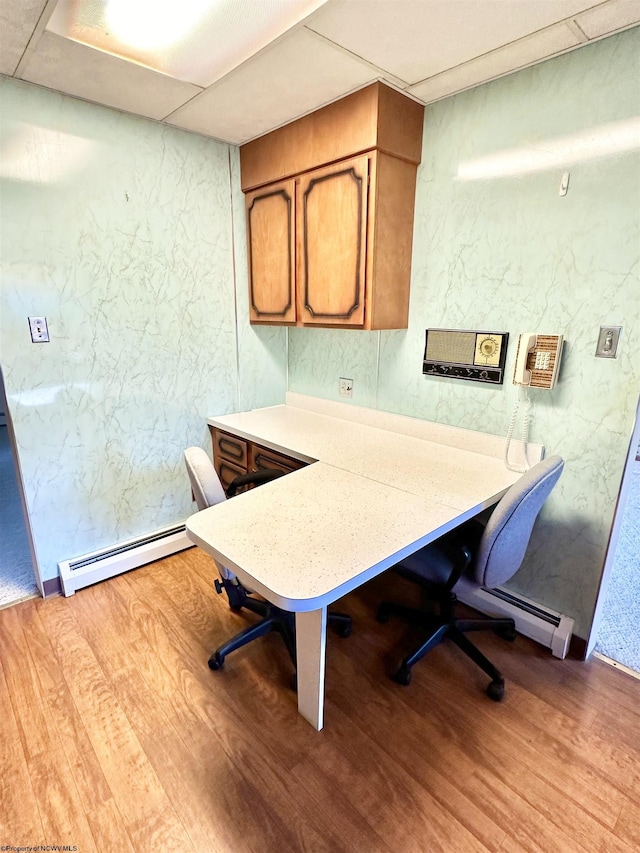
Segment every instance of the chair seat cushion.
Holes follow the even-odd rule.
[[[407,572],[430,582],[445,584],[450,577],[453,566],[450,550],[443,548],[439,542],[435,542],[416,552],[403,560],[398,567],[402,572]]]
[[[432,583],[446,584],[451,574],[461,557],[461,547],[465,546],[473,555],[476,550],[485,526],[474,518],[434,542],[411,555],[401,562],[398,567],[402,572],[407,572]],[[466,571],[468,575],[473,576],[473,561]]]

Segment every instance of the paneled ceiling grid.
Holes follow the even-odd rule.
[[[224,58],[230,70],[210,85],[185,80],[186,72],[177,71],[175,76],[159,72],[44,29],[59,0],[0,0],[0,73],[110,107],[150,118],[233,143],[244,143],[375,80],[384,80],[426,104],[640,23],[640,0],[442,0],[326,0],[306,0],[303,17],[278,36],[270,31],[250,57]],[[245,16],[251,15],[251,4],[264,4],[267,0],[242,0]],[[295,0],[268,0],[283,5]],[[241,0],[223,0],[228,6]]]

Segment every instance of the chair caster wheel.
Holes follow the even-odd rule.
[[[224,664],[224,657],[216,652],[209,658],[208,663],[209,668],[214,671],[218,670],[222,668]]]
[[[342,638],[346,638],[350,636],[352,632],[352,628],[351,624],[344,623],[338,625],[336,629],[338,636]]]
[[[379,606],[376,618],[379,623],[384,624],[388,622],[390,617],[390,612],[388,606],[383,603]]]
[[[492,681],[488,686],[486,692],[488,697],[494,701],[498,702],[503,700],[504,694],[504,682],[500,681]]]
[[[404,686],[408,686],[411,681],[411,671],[409,667],[402,665],[398,670],[391,678],[397,683]]]

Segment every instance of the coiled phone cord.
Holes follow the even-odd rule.
[[[520,473],[526,472],[530,468],[526,463],[526,458],[527,446],[531,416],[531,402],[527,390],[523,414],[521,437],[525,462],[524,466],[519,466],[512,464],[509,460],[509,451],[516,423],[520,405],[520,400],[516,400],[513,409],[507,432],[504,457],[505,466],[510,470]]]

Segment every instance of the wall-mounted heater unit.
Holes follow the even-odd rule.
[[[118,545],[59,563],[59,568],[63,593],[66,597],[74,594],[77,590],[194,546],[193,542],[187,537],[184,524],[161,529],[146,536],[129,540]]]
[[[549,648],[554,656],[563,659],[568,652],[575,621],[570,617],[548,609],[537,603],[507,589],[499,587],[495,589],[466,589],[457,596],[460,601],[489,616],[513,618],[518,632]]]

